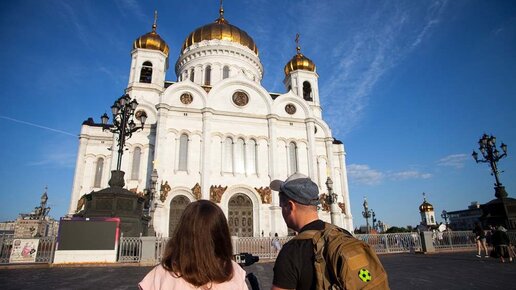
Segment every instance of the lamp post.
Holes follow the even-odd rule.
[[[333,191],[333,182],[329,175],[326,181],[326,184],[328,191],[327,203],[330,205],[330,209],[331,223],[338,226],[341,226],[341,222],[339,222],[339,213],[340,209],[338,206],[337,201],[338,203],[338,198],[337,194]]]
[[[441,214],[441,218],[443,218],[445,222],[446,227],[448,224],[448,214],[446,210],[443,210]]]
[[[369,219],[371,216],[371,212],[368,208],[368,205],[366,197],[364,197],[364,201],[363,205],[364,211],[362,213],[363,216],[366,220],[366,232],[369,233]]]
[[[372,220],[372,227],[374,230],[378,230],[376,228],[376,220],[377,222],[375,213],[371,208],[370,212],[371,210]]]
[[[496,146],[496,137],[492,135],[483,134],[482,138],[480,138],[478,142],[480,151],[482,155],[483,159],[479,159],[477,151],[473,151],[472,156],[477,163],[489,163],[492,173],[490,174],[495,176],[495,196],[498,198],[504,198],[508,195],[499,179],[499,172],[497,166],[497,162],[501,159],[507,156],[507,145],[503,143],[499,146],[503,152],[501,155]]]
[[[117,99],[111,107],[113,118],[113,125],[108,125],[109,116],[105,113],[101,116],[104,131],[109,131],[115,134],[118,134],[117,139],[118,154],[116,171],[112,171],[112,177],[109,183],[112,186],[118,186],[123,187],[124,183],[123,177],[124,173],[120,170],[122,158],[126,140],[130,138],[134,132],[143,128],[148,115],[143,111],[137,118],[140,122],[140,126],[137,126],[134,121],[135,117],[135,111],[138,105],[138,102],[127,94],[125,94]]]
[[[155,236],[155,232],[153,224],[153,215],[157,205],[157,202],[155,202],[156,198],[156,187],[158,179],[157,169],[153,169],[152,173],[151,174],[151,184],[149,200],[149,217],[150,215],[149,228],[148,235],[151,236]]]

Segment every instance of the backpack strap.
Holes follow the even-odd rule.
[[[297,235],[294,239],[302,240],[311,239],[314,247],[314,266],[316,274],[316,284],[323,287],[317,289],[331,289],[332,284],[330,281],[329,272],[326,268],[327,266],[326,261],[324,257],[324,253],[327,240],[329,235],[331,231],[335,230],[339,230],[339,228],[329,223],[325,223],[325,228],[322,230],[308,230],[304,231]]]

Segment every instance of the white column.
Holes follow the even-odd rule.
[[[333,151],[332,145],[333,147],[333,138],[331,137],[326,137],[325,140],[326,154],[328,162],[327,165],[327,170],[326,174],[333,180],[335,180],[334,175],[334,167],[333,160],[334,156]]]
[[[315,129],[315,120],[312,118],[307,118],[306,121],[307,138],[308,142],[308,173],[309,177],[313,180],[315,180],[315,173],[316,171],[314,167],[317,162],[316,161],[316,154]]]
[[[207,109],[203,109],[202,114],[202,121],[203,119],[202,128],[201,151],[200,157],[201,159],[201,166],[200,173],[201,180],[200,180],[202,196],[203,199],[209,199],[210,176],[211,160],[211,122],[210,120],[213,114],[211,110]]]
[[[72,194],[70,202],[69,210],[69,214],[75,213],[76,207],[81,194],[81,188],[84,181],[84,169],[86,160],[84,159],[85,157],[86,148],[88,144],[88,140],[83,137],[79,137],[79,147],[77,156],[76,161],[76,167],[74,176],[74,180],[72,190]]]

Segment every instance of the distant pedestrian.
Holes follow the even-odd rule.
[[[213,202],[206,200],[199,200],[188,205],[182,215],[173,236],[166,245],[164,257],[159,265],[149,272],[139,284],[139,288],[145,290],[202,289],[221,290],[248,289],[245,280],[245,272],[236,262],[232,261],[233,254],[230,234],[227,221],[222,210]]]
[[[276,252],[279,252],[281,249],[281,244],[277,233],[275,233],[274,239],[273,237],[271,244],[272,242],[272,245]]]
[[[478,252],[476,256],[481,259],[481,250],[484,249],[485,253],[485,258],[489,257],[486,241],[486,236],[484,230],[479,222],[477,222],[473,231],[475,233],[475,237],[477,249],[477,253]]]
[[[492,236],[492,239],[496,256],[500,258],[501,262],[503,263],[505,262],[505,258],[508,258],[510,262],[512,262],[514,257],[513,258],[514,254],[512,250],[511,252],[510,246],[511,248],[510,240],[506,232],[507,231],[503,226],[499,226],[495,231]]]

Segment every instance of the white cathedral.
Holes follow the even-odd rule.
[[[335,224],[352,231],[353,227],[348,188],[344,145],[332,136],[330,128],[323,119],[315,64],[301,53],[298,43],[297,52],[285,66],[285,93],[270,93],[261,85],[263,69],[255,42],[246,32],[231,24],[224,18],[224,11],[221,6],[218,18],[213,22],[196,29],[186,37],[175,65],[177,81],[166,81],[166,75],[169,63],[169,47],[156,31],[156,16],[151,32],[137,38],[133,43],[128,85],[125,92],[139,103],[134,116],[148,115],[144,127],[127,140],[121,167],[125,174],[125,187],[138,193],[152,187],[151,174],[156,169],[158,179],[151,216],[154,229],[157,235],[170,236],[186,204],[199,199],[209,199],[218,204],[226,214],[232,235],[244,237],[268,236],[277,233],[281,236],[288,235],[288,230],[282,217],[278,194],[268,187],[273,179],[285,179],[296,171],[309,176],[319,185],[322,203],[319,212],[321,219],[330,222],[331,214]],[[82,205],[79,201],[82,195],[107,187],[111,171],[117,167],[117,138],[90,118],[82,124],[69,213],[75,214]],[[337,195],[338,207],[332,207],[325,201],[328,194],[326,182],[329,176],[333,182],[333,190]]]

